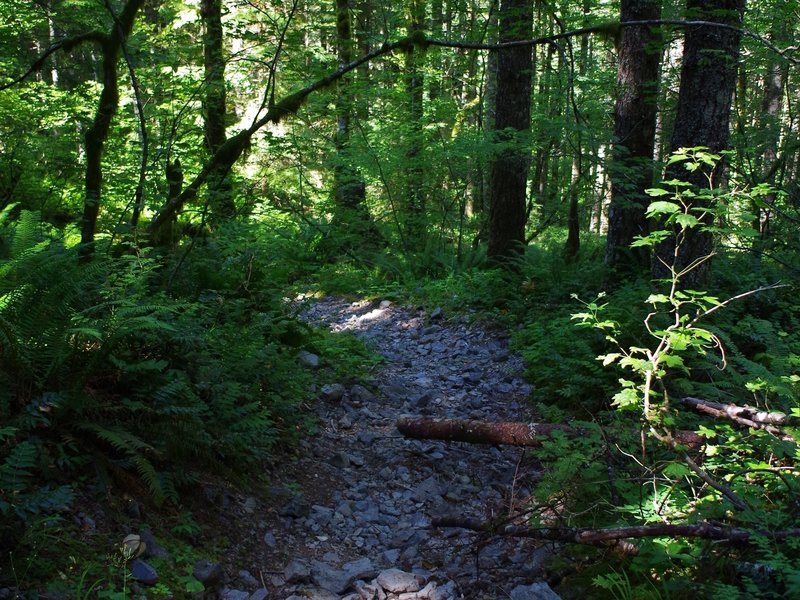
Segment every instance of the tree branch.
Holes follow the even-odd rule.
[[[59,51],[70,52],[71,50],[85,42],[92,42],[102,44],[108,40],[107,34],[97,31],[93,31],[87,33],[67,38],[53,44],[46,49],[41,56],[34,61],[27,71],[6,84],[0,85],[0,92],[8,89],[22,82],[34,73],[42,69],[47,59],[53,54]]]
[[[723,404],[692,397],[685,397],[680,400],[681,404],[700,413],[729,420],[740,425],[763,430],[786,441],[794,441],[796,440],[774,425],[800,425],[800,419],[778,412],[766,412],[750,406],[741,406],[733,404]]]
[[[181,194],[168,201],[152,221],[149,228],[150,233],[155,233],[179,211],[186,202],[196,197],[199,189],[216,169],[224,167],[230,168],[238,159],[249,144],[254,134],[270,122],[277,124],[285,118],[297,112],[311,94],[332,84],[349,72],[370,61],[401,48],[407,48],[414,43],[409,36],[392,43],[385,43],[380,47],[340,67],[328,75],[319,79],[270,107],[266,114],[248,127],[227,140],[203,167],[200,172]]]
[[[800,60],[788,54],[790,49],[782,50],[765,37],[750,30],[722,23],[700,20],[683,20],[653,19],[621,22],[611,21],[567,31],[557,34],[535,38],[528,40],[518,40],[496,44],[484,43],[455,42],[450,40],[428,39],[422,40],[426,45],[464,49],[496,51],[514,47],[551,44],[563,39],[592,34],[615,38],[621,28],[648,26],[654,27],[667,26],[686,28],[693,27],[710,27],[726,29],[735,31],[746,37],[753,39],[793,64],[800,65]]]
[[[489,534],[545,540],[588,545],[604,545],[611,541],[635,538],[670,537],[671,538],[692,537],[736,544],[750,544],[754,535],[777,541],[800,536],[800,529],[773,531],[748,530],[706,522],[694,524],[663,524],[597,529],[587,528],[547,527],[539,528],[509,525],[499,528],[495,523],[472,520],[454,516],[448,516],[432,520],[432,527],[443,527],[460,528]]]

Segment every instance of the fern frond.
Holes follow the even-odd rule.
[[[136,456],[141,451],[145,451],[156,453],[155,448],[131,432],[119,428],[111,427],[96,423],[88,423],[83,425],[79,428],[93,433],[100,439],[108,443],[115,449],[123,453],[128,456]]]
[[[37,447],[33,442],[26,440],[14,446],[0,465],[0,488],[6,493],[11,494],[23,490],[32,475],[32,471],[36,463]]]
[[[131,456],[131,461],[134,465],[138,474],[147,486],[155,503],[158,505],[162,504],[166,500],[166,496],[164,488],[157,472],[151,462],[141,455]]]

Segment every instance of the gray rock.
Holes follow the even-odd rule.
[[[321,389],[321,398],[326,401],[331,402],[337,402],[343,399],[346,390],[343,384],[336,383],[323,385]]]
[[[366,445],[371,445],[376,438],[375,434],[365,431],[361,431],[358,435],[358,441]]]
[[[170,554],[166,549],[157,542],[152,532],[149,528],[146,528],[141,531],[140,536],[141,541],[145,543],[145,547],[144,556],[150,558],[158,558],[166,560],[170,560]]]
[[[264,542],[267,546],[271,548],[275,548],[277,544],[277,540],[272,532],[265,533],[263,538]]]
[[[444,486],[436,479],[432,475],[417,485],[413,493],[413,500],[417,502],[422,502],[436,499],[446,492]]]
[[[302,492],[297,492],[279,509],[279,514],[282,516],[297,518],[303,517],[308,515],[310,508],[309,504]]]
[[[560,596],[554,592],[546,582],[539,582],[528,585],[520,585],[516,587],[511,591],[510,596],[511,600],[561,600]]]
[[[434,321],[439,320],[443,318],[443,311],[441,307],[437,307],[431,311],[430,316],[431,321]]]
[[[253,514],[257,507],[257,498],[250,496],[252,497],[247,497],[244,501],[242,505],[242,510],[247,514]]]
[[[429,600],[455,600],[457,597],[455,585],[454,581],[449,581],[445,584],[434,588],[428,595]]]
[[[345,468],[349,467],[351,462],[350,457],[347,453],[343,452],[337,452],[331,456],[328,461],[332,466],[339,468]]]
[[[260,588],[254,592],[249,596],[248,600],[267,600],[269,595],[268,590],[264,588]]]
[[[297,353],[297,359],[300,364],[305,367],[311,369],[318,369],[320,366],[320,357],[310,352],[303,350]]]
[[[212,587],[221,582],[224,577],[224,570],[220,564],[211,562],[206,560],[199,560],[194,564],[193,571],[193,576],[207,587]]]
[[[285,600],[339,600],[339,596],[325,589],[321,589],[316,587],[302,589],[299,595],[293,595]]]
[[[356,579],[366,579],[374,575],[375,570],[369,558],[365,557],[345,564],[340,570],[318,561],[314,561],[311,576],[313,583],[321,588],[337,594],[344,594],[350,587]]]
[[[242,584],[251,588],[257,588],[261,583],[248,571],[243,569],[238,572],[238,577]]]
[[[145,585],[155,585],[157,582],[159,577],[157,572],[153,567],[143,560],[139,559],[135,559],[130,563],[131,577],[135,580]]]
[[[420,584],[416,575],[402,571],[395,568],[382,571],[378,576],[376,580],[377,584],[381,586],[385,591],[394,593],[415,592],[420,591]]]
[[[334,510],[330,508],[318,505],[311,506],[311,511],[309,517],[321,527],[326,527],[331,521],[334,514]]]
[[[233,589],[228,589],[223,592],[221,596],[221,600],[248,600],[250,596],[249,592]]]
[[[350,387],[350,397],[353,402],[364,403],[373,401],[375,397],[373,393],[363,386],[357,384]]]
[[[310,566],[306,561],[299,559],[294,559],[288,563],[284,570],[284,578],[287,584],[296,584],[309,582],[311,579],[311,570]]]

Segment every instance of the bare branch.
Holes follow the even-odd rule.
[[[749,530],[706,522],[694,524],[661,524],[611,528],[586,528],[544,527],[540,528],[509,525],[499,528],[495,523],[477,521],[454,516],[449,516],[432,520],[432,527],[447,527],[467,529],[492,535],[519,537],[588,545],[604,545],[611,541],[635,538],[667,537],[671,538],[692,537],[736,544],[749,544],[755,536],[763,537],[777,541],[800,536],[800,529],[769,531]]]
[[[761,429],[786,441],[795,441],[794,439],[775,425],[800,425],[800,420],[780,412],[772,412],[762,411],[757,408],[749,406],[741,406],[733,404],[724,404],[692,397],[685,397],[680,400],[681,404],[700,413],[729,420],[746,427]]]

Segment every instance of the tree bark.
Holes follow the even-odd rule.
[[[735,88],[741,33],[733,29],[704,26],[686,28],[677,112],[670,147],[672,152],[682,148],[704,146],[714,153],[728,148],[732,96]],[[654,278],[670,277],[670,266],[679,273],[698,260],[711,255],[714,241],[712,234],[701,227],[686,229],[679,241],[677,232],[657,247],[653,270]],[[734,26],[741,26],[745,0],[687,0],[687,8],[693,18]],[[710,276],[711,260],[705,260],[682,277],[681,284],[685,287],[699,289]],[[680,179],[703,189],[708,183],[701,169],[689,174],[679,163],[667,169],[666,179]],[[712,175],[715,184],[719,183],[723,175],[723,165],[719,164]],[[713,214],[705,213],[702,219],[705,226],[713,225]],[[702,201],[696,201],[695,207],[704,207]]]
[[[757,429],[762,429],[775,436],[788,441],[795,442],[794,438],[775,426],[780,425],[792,426],[800,425],[800,419],[778,412],[767,412],[754,407],[729,404],[723,404],[691,397],[681,398],[681,404],[697,412],[718,418],[724,418],[742,426]]]
[[[424,107],[424,79],[423,72],[424,54],[420,48],[412,46],[406,51],[405,76],[409,132],[408,146],[406,153],[407,165],[405,169],[405,194],[406,198],[405,233],[403,238],[410,248],[423,248],[426,226],[425,217],[426,201],[424,183],[423,155],[424,141],[423,125]],[[411,39],[424,32],[425,20],[425,0],[406,0],[407,33]]]
[[[354,109],[355,99],[352,77],[344,76],[336,82],[336,131],[334,135],[334,143],[336,150],[333,168],[333,196],[335,208],[331,226],[334,234],[325,240],[324,248],[328,253],[336,255],[357,247],[372,246],[379,242],[380,236],[366,205],[366,185],[355,163],[350,146],[351,121]],[[350,0],[336,0],[337,32],[337,51],[340,67],[351,63],[355,42],[352,33],[350,13]]]
[[[499,50],[497,58],[497,71],[495,125],[497,152],[492,165],[488,245],[488,257],[503,263],[522,252],[525,241],[527,179],[530,161],[528,144],[523,133],[530,130],[532,51],[530,47],[523,46]],[[532,34],[532,4],[524,0],[501,0],[499,16],[500,42],[529,39]]]
[[[95,232],[102,198],[102,155],[112,120],[118,108],[119,100],[118,74],[117,67],[122,48],[133,28],[138,12],[147,0],[128,0],[120,14],[114,18],[114,24],[108,34],[95,34],[93,40],[99,42],[102,54],[102,89],[96,115],[91,126],[87,131],[85,137],[86,166],[84,207],[81,228],[81,256],[88,256],[93,253]]]
[[[639,271],[648,267],[649,255],[645,249],[631,249],[630,245],[638,235],[647,235],[645,211],[650,200],[644,190],[652,186],[653,174],[653,153],[656,128],[658,84],[661,50],[660,46],[661,36],[654,27],[639,26],[623,28],[618,48],[617,100],[615,106],[615,124],[612,157],[610,168],[611,186],[611,201],[608,214],[608,228],[605,261],[609,267],[622,271]],[[661,0],[622,0],[620,17],[622,22],[661,18]]]
[[[438,420],[406,417],[398,420],[396,424],[398,431],[407,437],[419,439],[433,439],[480,444],[495,444],[528,447],[540,446],[545,438],[559,432],[572,436],[581,435],[581,430],[563,424],[509,422],[489,422],[469,420]],[[691,431],[677,431],[673,437],[676,442],[697,449],[705,443],[705,439]]]
[[[200,12],[204,32],[203,37],[205,88],[203,103],[204,131],[206,148],[212,156],[227,142],[226,127],[227,114],[224,45],[224,34],[222,22],[222,0],[202,0]],[[207,184],[207,195],[213,219],[222,221],[234,217],[236,212],[232,188],[227,177],[229,169],[220,167],[210,174]]]
[[[397,428],[404,436],[421,439],[437,439],[449,441],[458,441],[470,443],[493,444],[520,446],[540,446],[543,438],[547,438],[555,432],[575,434],[575,430],[569,426],[556,424],[509,422],[497,422],[491,423],[479,421],[461,420],[439,420],[404,418],[397,421]]]

